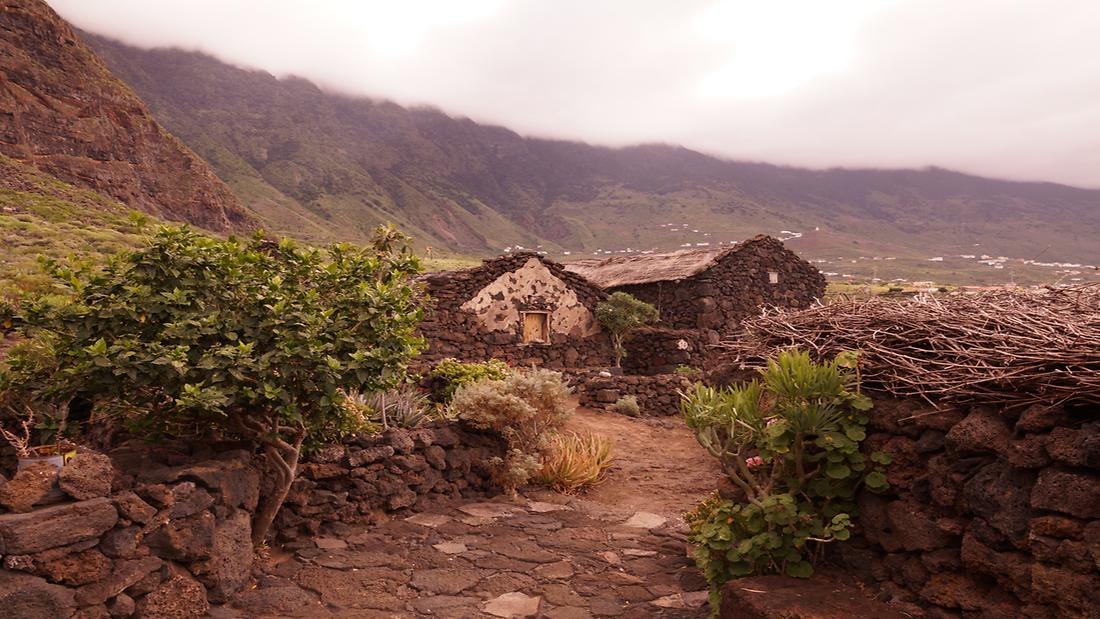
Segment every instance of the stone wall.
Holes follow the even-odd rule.
[[[23,470],[0,488],[0,502],[8,513],[0,514],[0,607],[20,618],[111,617],[196,617],[204,615],[211,602],[224,602],[250,580],[252,567],[251,516],[259,498],[259,476],[249,451],[234,450],[209,458],[163,446],[155,450],[133,443],[111,453],[112,457],[84,451],[58,472],[48,463]],[[52,504],[31,506],[54,487],[61,491]]]
[[[431,302],[419,330],[430,346],[416,361],[424,366],[448,357],[469,361],[482,361],[495,358],[520,366],[534,365],[553,368],[606,366],[613,362],[609,338],[595,326],[592,314],[596,305],[607,296],[583,278],[566,271],[558,264],[531,253],[519,253],[488,260],[481,266],[461,271],[433,273],[423,278]],[[521,322],[517,314],[524,310],[550,311],[550,343],[523,343]]]
[[[887,452],[894,458],[888,469],[891,493],[883,496],[866,493],[861,497],[859,522],[866,545],[850,544],[837,546],[849,567],[878,582],[884,594],[927,608],[982,617],[1098,617],[1094,593],[1100,589],[1100,420],[1098,407],[1032,407],[1021,412],[982,406],[938,412],[922,402],[880,399],[876,404],[866,447]]]
[[[149,444],[133,440],[105,455],[83,451],[59,472],[50,465],[39,465],[16,474],[9,482],[0,476],[0,604],[6,615],[28,619],[132,617],[200,617],[210,605],[225,602],[252,579],[251,520],[264,489],[261,462],[240,445],[204,446],[202,452],[180,443]],[[384,512],[418,509],[444,498],[468,494],[481,495],[492,490],[481,461],[505,453],[501,438],[467,430],[456,423],[405,430],[395,430],[320,450],[306,459],[273,528],[283,540],[341,523],[370,522]]]
[[[706,361],[708,349],[711,339],[706,331],[695,329],[673,329],[646,327],[635,331],[625,343],[626,354],[622,361],[623,370],[630,374],[652,375],[672,373],[681,365],[702,369]]]
[[[641,416],[670,416],[679,414],[679,398],[677,390],[690,388],[691,381],[677,374],[645,375],[621,375],[601,376],[607,372],[596,370],[588,370],[570,373],[570,382],[573,386],[581,406],[596,409],[605,409],[622,397],[634,395],[638,402]]]
[[[360,438],[343,445],[331,446],[309,456],[300,468],[300,473],[275,524],[281,539],[293,539],[303,534],[317,534],[325,524],[371,522],[383,513],[408,509],[419,511],[437,501],[459,496],[483,495],[494,490],[482,462],[492,457],[503,455],[505,450],[502,438],[466,429],[458,424],[443,424],[408,430],[392,430],[378,436]]]
[[[734,329],[742,318],[760,313],[763,306],[777,306],[789,308],[805,308],[824,295],[825,279],[817,269],[786,248],[775,238],[761,236],[744,242],[737,250],[724,254],[707,270],[677,282],[660,282],[616,287],[611,291],[623,291],[654,305],[661,311],[661,326],[685,329],[708,329],[726,333]],[[769,272],[778,273],[778,283],[769,283]]]

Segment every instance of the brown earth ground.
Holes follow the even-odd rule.
[[[678,419],[636,419],[580,408],[566,429],[601,432],[615,440],[616,461],[606,482],[582,495],[570,496],[533,488],[516,497],[450,502],[423,512],[370,526],[334,526],[316,538],[272,548],[271,557],[259,570],[257,582],[228,605],[213,609],[212,616],[230,618],[305,617],[407,618],[544,617],[552,619],[607,617],[700,619],[707,616],[706,584],[688,556],[682,514],[712,492],[721,471]]]

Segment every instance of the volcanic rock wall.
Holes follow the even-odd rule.
[[[599,370],[586,370],[569,373],[569,382],[574,387],[580,406],[597,409],[605,409],[623,397],[633,395],[639,403],[639,416],[670,416],[679,414],[679,399],[678,390],[690,389],[691,381],[683,376],[676,374],[646,375],[620,375],[602,376],[607,373]]]
[[[249,450],[232,447],[198,453],[182,443],[149,444],[134,440],[105,455],[84,451],[58,472],[47,463],[19,472],[8,482],[0,475],[0,615],[27,619],[71,617],[192,617],[204,615],[210,603],[224,603],[250,581],[252,568],[251,519],[265,490],[261,464]],[[322,524],[369,522],[383,512],[419,508],[441,498],[492,491],[482,461],[505,453],[502,439],[450,424],[395,431],[321,449],[300,466],[300,474],[273,529],[282,540],[319,531]]]
[[[887,594],[928,607],[992,617],[1098,617],[1095,595],[1100,588],[1100,426],[1096,407],[1031,407],[1021,412],[986,406],[938,411],[918,401],[878,400],[872,414],[871,431],[865,447],[885,451],[894,457],[888,469],[891,492],[883,496],[866,493],[861,497],[859,523],[870,548],[862,551],[855,545],[837,546],[850,566],[878,582]]]
[[[506,450],[502,438],[469,430],[458,424],[443,424],[410,430],[392,430],[378,436],[358,438],[343,445],[330,446],[313,454],[300,466],[300,473],[275,524],[281,539],[293,539],[302,534],[316,534],[325,523],[369,523],[381,513],[409,509],[420,511],[433,502],[452,497],[484,494],[494,489],[483,463],[490,458],[503,455]]]
[[[450,357],[468,361],[481,361],[495,358],[520,366],[536,365],[552,368],[608,366],[612,359],[609,338],[596,327],[591,317],[596,305],[605,298],[604,293],[577,275],[567,272],[559,265],[530,253],[517,253],[488,260],[481,266],[461,271],[433,273],[424,278],[431,305],[419,330],[429,343],[429,349],[418,358],[418,363],[426,364]],[[524,309],[550,312],[550,343],[524,343],[518,313]]]
[[[742,318],[759,313],[764,306],[776,306],[788,308],[805,308],[824,295],[825,279],[818,270],[789,250],[774,238],[761,236],[747,241],[735,251],[723,255],[707,270],[683,280],[619,286],[610,291],[624,291],[659,308],[662,326],[686,329],[709,329],[725,333],[733,329]],[[769,273],[776,273],[778,281],[771,284]]]

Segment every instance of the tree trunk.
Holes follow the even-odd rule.
[[[278,438],[262,440],[266,457],[275,475],[275,481],[272,493],[263,502],[252,521],[252,544],[257,547],[264,542],[275,517],[281,508],[295,479],[303,440],[305,435],[305,430],[302,426],[293,438],[293,443],[288,443]]]

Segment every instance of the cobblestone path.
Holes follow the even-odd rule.
[[[214,610],[214,617],[328,617],[383,618],[426,617],[544,617],[552,619],[579,619],[588,617],[661,618],[703,618],[707,615],[705,584],[687,556],[682,523],[646,512],[623,512],[550,493],[539,493],[529,498],[459,503],[370,527],[343,527],[329,535],[287,545],[288,554],[270,562],[255,588],[239,595],[232,605]]]

